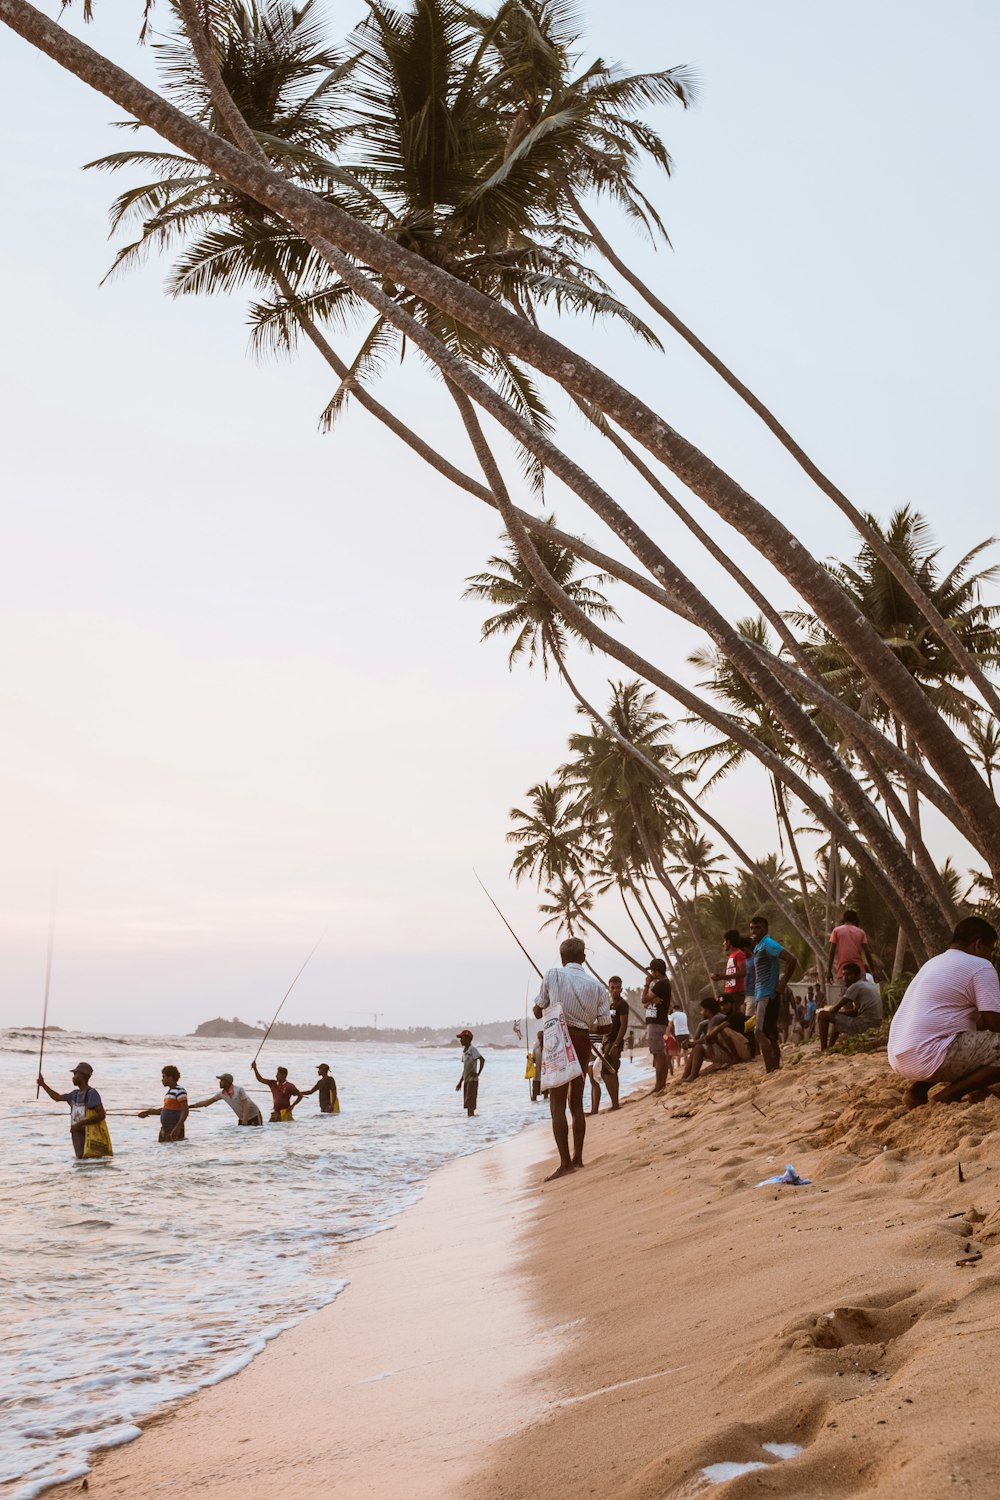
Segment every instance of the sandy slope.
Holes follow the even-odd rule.
[[[548,1322],[583,1316],[573,1348],[535,1387],[541,1420],[519,1443],[492,1449],[481,1491],[495,1500],[612,1494],[625,1500],[668,1500],[697,1493],[802,1497],[1000,1495],[997,1333],[1000,1323],[1000,1101],[934,1108],[899,1117],[901,1089],[881,1057],[820,1058],[812,1051],[771,1079],[742,1068],[631,1106],[603,1125],[584,1173],[540,1190],[539,1234],[528,1256]],[[724,1460],[767,1465],[709,1490],[701,1471]],[[790,1161],[815,1184],[804,1188],[753,1186]],[[762,1443],[796,1444],[802,1454],[780,1461],[762,1451]]]
[[[446,1168],[397,1229],[353,1253],[350,1287],[334,1306],[282,1338],[238,1377],[185,1403],[130,1447],[105,1456],[90,1480],[93,1495],[157,1497],[192,1489],[229,1499],[291,1484],[300,1496],[512,1500],[599,1496],[620,1500],[678,1500],[684,1496],[889,1497],[1000,1496],[997,1335],[1000,1324],[1000,1101],[899,1113],[901,1090],[881,1057],[820,1058],[812,1051],[771,1078],[744,1067],[592,1121],[586,1170],[542,1187],[550,1143],[543,1131]],[[788,1161],[816,1181],[810,1188],[755,1188]],[[766,1465],[711,1489],[701,1471],[721,1461]],[[795,1444],[802,1452],[780,1460],[761,1450],[764,1443]]]

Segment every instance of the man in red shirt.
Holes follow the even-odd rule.
[[[289,1082],[287,1069],[283,1067],[276,1068],[276,1075],[274,1079],[265,1078],[260,1074],[256,1062],[252,1062],[252,1069],[256,1079],[271,1089],[273,1107],[270,1119],[272,1123],[292,1121],[293,1117],[292,1110],[304,1095],[294,1084]]]
[[[833,929],[829,939],[830,947],[828,962],[827,981],[828,985],[833,983],[836,968],[836,980],[842,983],[844,968],[850,964],[857,965],[863,976],[867,970],[875,974],[875,965],[869,947],[866,933],[859,925],[858,912],[848,908],[843,915],[842,922]]]

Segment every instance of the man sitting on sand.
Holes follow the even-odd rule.
[[[883,1020],[883,1005],[881,993],[877,985],[863,977],[860,966],[856,963],[846,963],[841,971],[845,987],[843,995],[831,1006],[821,1008],[816,1012],[821,1050],[825,1050],[842,1035],[859,1035],[879,1028]]]
[[[561,1007],[582,1074],[569,1083],[550,1089],[549,1100],[552,1128],[559,1156],[559,1166],[546,1180],[555,1180],[583,1167],[583,1150],[586,1131],[586,1117],[584,1107],[584,1082],[591,1056],[590,1034],[608,1035],[612,1029],[608,989],[583,969],[586,952],[584,940],[574,937],[562,941],[559,951],[562,967],[552,968],[544,976],[532,1011],[539,1020],[554,1000]],[[565,1116],[568,1102],[572,1121],[573,1151],[569,1151],[569,1127]]]
[[[868,971],[874,972],[875,967],[865,932],[859,924],[858,913],[852,909],[846,909],[840,922],[830,934],[827,973],[827,982],[832,998],[840,999],[835,979],[845,986],[848,982],[845,972],[848,965],[857,966],[862,976]],[[867,968],[862,967],[862,959]]]
[[[1000,1082],[1000,984],[992,960],[998,937],[997,930],[981,917],[967,917],[956,925],[949,949],[926,962],[908,986],[890,1027],[887,1054],[891,1068],[911,1083],[903,1098],[910,1108],[926,1104],[932,1084],[948,1084],[936,1097],[935,1103],[953,1103],[967,1094]]]
[[[684,1072],[678,1081],[682,1083],[692,1081],[697,1077],[706,1061],[716,1069],[727,1067],[735,1063],[749,1061],[750,1047],[745,1034],[745,1018],[742,1007],[742,995],[738,1006],[734,996],[724,994],[723,1001],[705,1000],[700,1003],[702,1018],[687,1056]]]
[[[275,1079],[264,1078],[259,1071],[255,1060],[252,1064],[252,1070],[258,1081],[266,1085],[271,1091],[273,1105],[270,1119],[270,1123],[289,1122],[293,1121],[293,1109],[302,1098],[302,1092],[288,1080],[288,1070],[283,1067],[276,1068]]]

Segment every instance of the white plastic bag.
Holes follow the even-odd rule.
[[[542,1090],[549,1090],[565,1085],[582,1076],[583,1072],[576,1054],[561,1007],[554,999],[545,1011],[543,1021]]]

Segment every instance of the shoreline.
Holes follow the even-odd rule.
[[[414,1500],[459,1500],[478,1461],[462,1434],[462,1415],[472,1401],[477,1407],[477,1444],[504,1436],[522,1424],[524,1405],[521,1391],[538,1364],[529,1296],[516,1264],[523,1199],[552,1149],[547,1117],[508,1140],[455,1159],[429,1174],[418,1202],[405,1206],[392,1224],[346,1247],[330,1277],[346,1284],[335,1300],[278,1335],[240,1370],[139,1422],[140,1435],[127,1445],[95,1453],[88,1477],[89,1493],[109,1497],[174,1497],[178,1486],[209,1489],[222,1500],[245,1500],[248,1485],[287,1481],[312,1494],[334,1492],[359,1497],[412,1496]],[[80,1492],[80,1476],[45,1490],[54,1498]],[[488,1297],[490,1327],[469,1333]]]
[[[695,1495],[840,1500],[863,1493],[886,1500],[1000,1493],[1000,1444],[992,1417],[1000,1382],[994,1351],[1000,1306],[1000,1100],[900,1111],[901,1090],[881,1055],[821,1058],[807,1048],[771,1078],[744,1066],[588,1121],[587,1167],[560,1182],[542,1183],[553,1154],[548,1122],[439,1169],[393,1228],[353,1247],[339,1271],[350,1283],[335,1302],[280,1337],[242,1372],[152,1420],[137,1442],[97,1458],[88,1488],[102,1497],[164,1499],[181,1485],[230,1500],[277,1480],[294,1483],[309,1500],[333,1493],[351,1500],[536,1500],[540,1492],[569,1500],[607,1493],[617,1500],[688,1500]],[[807,1188],[756,1185],[790,1161],[813,1183]]]

